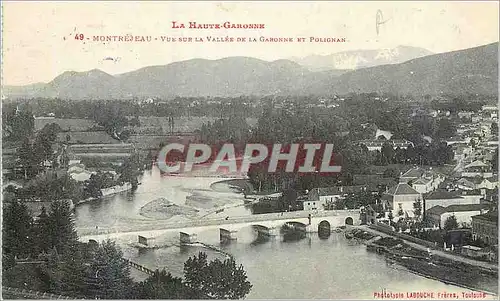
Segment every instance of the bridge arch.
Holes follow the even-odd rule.
[[[349,218],[348,216],[345,220],[345,225],[353,225],[354,223],[354,222],[353,218],[349,216]]]
[[[322,220],[318,225],[318,232],[323,232],[321,231],[327,232],[331,232],[331,225],[329,221],[325,220]]]
[[[252,228],[257,231],[262,230],[268,230],[271,228],[263,225],[258,224],[254,224],[253,226],[252,224]]]
[[[331,234],[331,226],[330,222],[326,220],[322,220],[318,225],[318,236],[323,239],[324,239],[328,238]]]
[[[294,221],[288,221],[290,222],[286,222],[285,225],[296,229],[301,229],[305,230],[307,226],[305,223]]]

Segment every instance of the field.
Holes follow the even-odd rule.
[[[59,133],[57,138],[59,142],[64,142],[68,141],[67,138],[69,134],[69,144],[109,144],[120,143],[120,141],[114,139],[108,134],[104,131],[100,131],[84,132],[77,131],[77,132],[66,132]]]
[[[164,135],[169,133],[170,128],[168,120],[168,117],[139,117],[140,127],[129,127],[134,133],[139,134],[149,134]],[[193,132],[200,129],[202,125],[210,122],[214,122],[217,118],[213,117],[174,117],[174,133],[179,133]],[[247,122],[250,126],[254,126],[257,122],[257,118],[247,118]]]
[[[35,118],[34,125],[35,131],[39,131],[46,125],[53,123],[57,124],[61,127],[62,131],[68,131],[72,132],[87,131],[94,127],[98,125],[92,120],[88,119],[72,119],[50,118]]]

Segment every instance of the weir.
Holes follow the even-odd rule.
[[[155,275],[156,271],[154,271],[145,267],[141,265],[131,261],[125,258],[121,258],[121,261],[125,262],[128,265],[133,268],[151,276]]]

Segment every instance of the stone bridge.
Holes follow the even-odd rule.
[[[213,219],[201,219],[183,222],[178,222],[158,221],[142,224],[135,225],[133,229],[114,229],[96,230],[87,231],[77,230],[81,241],[87,241],[93,239],[98,241],[122,236],[139,235],[149,237],[157,237],[168,232],[182,232],[180,239],[186,242],[195,241],[196,233],[209,229],[219,229],[222,241],[225,239],[230,240],[235,239],[234,233],[245,227],[253,227],[259,234],[268,235],[277,235],[282,225],[292,223],[303,228],[307,232],[318,232],[319,228],[328,229],[332,230],[338,227],[346,225],[360,225],[360,215],[359,210],[329,210],[327,211],[301,211],[278,213],[263,214]],[[189,237],[193,234],[193,238]]]

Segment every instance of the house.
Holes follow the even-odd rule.
[[[493,111],[494,112],[498,111],[498,107],[494,105],[486,105],[482,106],[482,111],[485,112],[489,112]]]
[[[334,186],[330,187],[318,188],[313,188],[308,194],[308,198],[303,202],[304,210],[324,210],[325,205],[328,203],[334,203],[338,200],[343,198],[346,194],[353,193],[363,191],[367,191],[367,186]]]
[[[489,165],[484,162],[479,160],[476,160],[472,162],[465,166],[464,168],[477,167],[488,167]]]
[[[451,205],[446,207],[440,206],[435,206],[429,209],[425,212],[425,216],[432,226],[436,226],[440,228],[444,228],[445,223],[447,219],[451,216],[455,216],[457,221],[458,225],[465,225],[465,227],[470,227],[472,220],[472,216],[485,213],[487,212],[488,206],[484,204],[465,204],[463,205]]]
[[[498,245],[498,211],[494,210],[496,211],[491,211],[487,213],[478,215],[472,216],[472,220],[473,238],[476,239],[480,239],[487,244],[492,245]]]
[[[460,137],[454,136],[456,137],[451,137],[447,139],[446,140],[447,145],[456,145],[454,144],[466,145],[470,143],[471,138],[469,137]]]
[[[481,122],[482,118],[482,116],[478,115],[473,115],[471,118],[471,122],[473,123],[477,123]]]
[[[490,166],[473,166],[469,167],[465,167],[461,174],[462,177],[470,177],[468,178],[474,177],[478,177],[489,178],[493,176],[493,173]]]
[[[416,180],[424,175],[425,171],[423,169],[416,167],[417,168],[412,168],[407,171],[400,176],[400,182],[406,183]]]
[[[303,207],[305,211],[316,210],[323,210],[325,205],[329,202],[334,203],[342,197],[343,193],[343,186],[336,187],[314,188],[308,193],[308,198],[303,203]]]
[[[68,168],[68,172],[69,176],[78,182],[83,182],[89,180],[92,175],[93,174],[97,172],[93,172],[86,170],[83,164],[75,164]]]
[[[383,194],[382,199],[384,206],[392,210],[394,216],[398,216],[402,212],[405,214],[412,215],[414,208],[414,203],[418,200],[422,201],[422,195],[406,183],[400,181],[399,183]]]
[[[375,139],[379,139],[390,140],[393,135],[390,131],[386,131],[378,129],[377,130],[375,134]]]
[[[462,255],[474,258],[485,258],[488,260],[492,261],[496,261],[497,255],[495,254],[499,251],[496,250],[496,252],[489,247],[483,248],[478,247],[469,245],[465,245],[467,246],[462,246],[461,251]]]
[[[493,137],[489,139],[486,143],[486,144],[489,149],[492,148],[494,149],[494,147],[498,147],[499,143],[499,142],[497,137]]]
[[[378,140],[362,140],[358,142],[361,145],[365,145],[368,149],[370,151],[381,151],[384,144],[385,143],[387,143],[392,146],[393,150],[398,148],[402,149],[406,149],[411,146],[413,147],[415,145],[411,142],[406,140],[382,140],[376,139]]]
[[[369,191],[373,193],[377,193],[380,191],[386,191],[390,187],[394,186],[398,182],[393,178],[385,178],[377,174],[372,174],[368,175],[353,175],[352,185],[357,186],[365,186]]]
[[[474,189],[486,189],[490,190],[494,189],[498,187],[498,179],[497,177],[493,177],[487,178],[476,177],[471,179],[472,181],[475,185]]]
[[[454,159],[455,161],[460,160],[463,156],[465,157],[469,156],[472,152],[472,147],[468,145],[456,144],[452,145],[452,147],[454,154]]]
[[[462,112],[458,112],[458,118],[463,119],[461,118],[471,119],[471,118],[474,113],[475,112],[467,111],[460,111]]]
[[[498,111],[494,111],[490,113],[490,119],[493,121],[497,121],[498,119]]]
[[[4,190],[8,188],[6,187],[13,187],[10,189],[18,189],[23,187],[23,183],[19,182],[21,181],[9,180],[11,181],[6,181],[2,183],[2,191],[6,191]]]
[[[460,178],[456,183],[456,187],[462,190],[472,190],[476,189],[476,184],[471,180],[473,179],[464,178]]]
[[[450,192],[442,190],[437,190],[425,196],[424,197],[424,210],[426,211],[435,206],[447,207],[451,205],[474,204],[479,204],[481,196],[468,196],[462,195],[454,191]]]
[[[381,151],[383,144],[387,141],[377,140],[362,140],[364,141],[359,141],[359,144],[364,145],[368,148],[369,151]]]
[[[412,188],[414,189],[421,194],[426,193],[432,190],[432,179],[430,179],[422,177],[412,182]]]
[[[394,149],[398,148],[401,149],[406,149],[411,146],[412,147],[414,147],[414,145],[411,141],[403,140],[392,140],[392,144]]]

